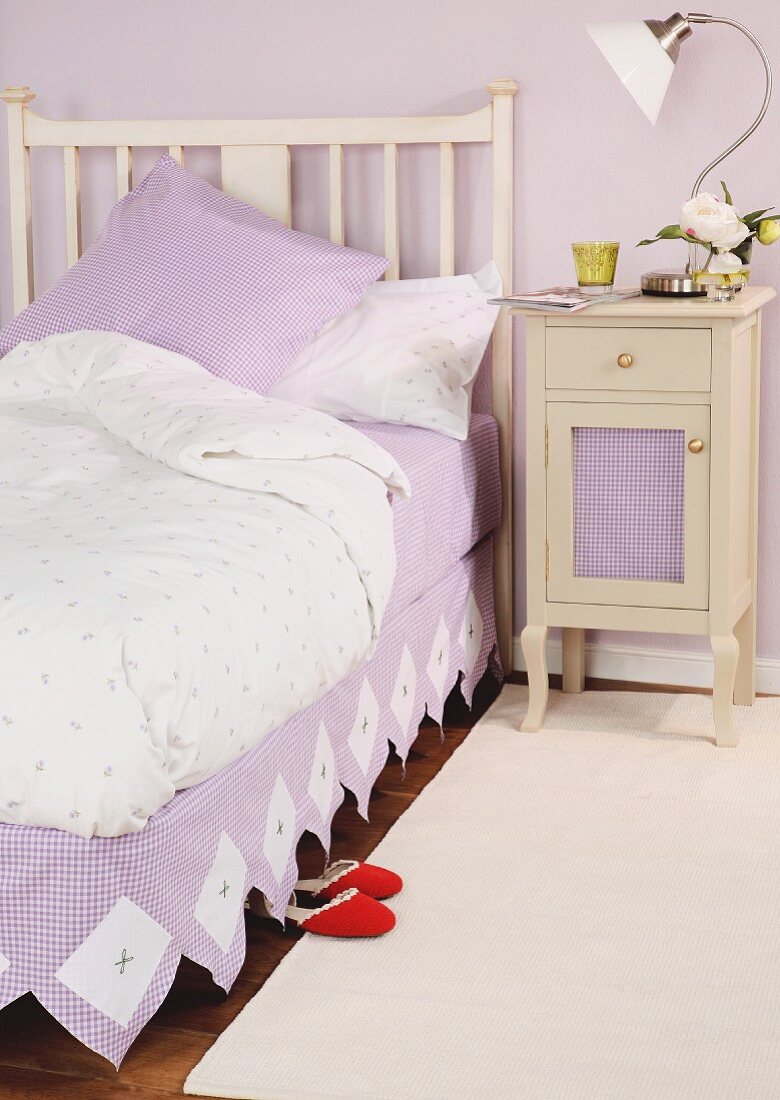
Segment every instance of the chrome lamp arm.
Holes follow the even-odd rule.
[[[764,99],[758,114],[747,130],[732,143],[729,147],[706,166],[696,180],[691,193],[691,199],[695,196],[708,173],[739,147],[754,132],[765,116],[770,101],[772,89],[772,74],[769,59],[762,45],[752,32],[739,22],[725,17],[719,17],[701,13],[689,13],[685,19],[690,23],[706,24],[711,23],[717,23],[730,26],[738,30],[748,38],[761,57],[765,71],[766,83]]]
[[[750,137],[764,118],[771,98],[772,86],[772,74],[769,59],[762,45],[753,33],[741,23],[726,17],[720,17],[702,13],[689,13],[685,18],[686,24],[708,24],[717,23],[732,27],[746,36],[760,55],[764,67],[766,82],[764,99],[757,115],[747,130],[704,168],[696,180],[691,192],[691,199],[695,196],[709,172],[724,160]],[[686,270],[689,274],[697,268],[697,245],[690,244],[688,250],[688,260]]]

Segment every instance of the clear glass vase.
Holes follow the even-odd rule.
[[[748,282],[749,268],[744,270],[731,273],[714,273],[704,270],[694,272],[694,281],[700,285],[706,287],[708,300],[720,302],[730,302],[734,300],[737,292]]]

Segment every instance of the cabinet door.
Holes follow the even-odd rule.
[[[694,405],[564,403],[547,403],[548,455],[547,486],[548,602],[702,609],[708,608],[709,553],[710,407]]]

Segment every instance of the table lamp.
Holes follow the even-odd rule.
[[[665,20],[654,20],[589,24],[586,30],[652,125],[656,123],[683,42],[693,33],[693,25],[713,23],[729,25],[744,34],[759,53],[765,70],[766,84],[764,99],[758,114],[747,130],[704,168],[693,186],[691,197],[695,196],[707,174],[743,143],[756,129],[764,117],[770,100],[772,85],[771,67],[765,51],[759,41],[745,26],[731,19],[699,13],[674,14]],[[699,295],[706,291],[694,282],[692,257],[694,246],[690,246],[689,261],[685,271],[654,271],[643,274],[641,284],[644,293],[663,296]]]

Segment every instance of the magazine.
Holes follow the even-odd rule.
[[[572,313],[594,305],[611,303],[641,295],[641,288],[617,288],[610,292],[598,295],[585,295],[576,287],[554,287],[543,290],[532,292],[512,294],[490,300],[490,304],[511,306],[527,309],[536,309],[549,312]]]

